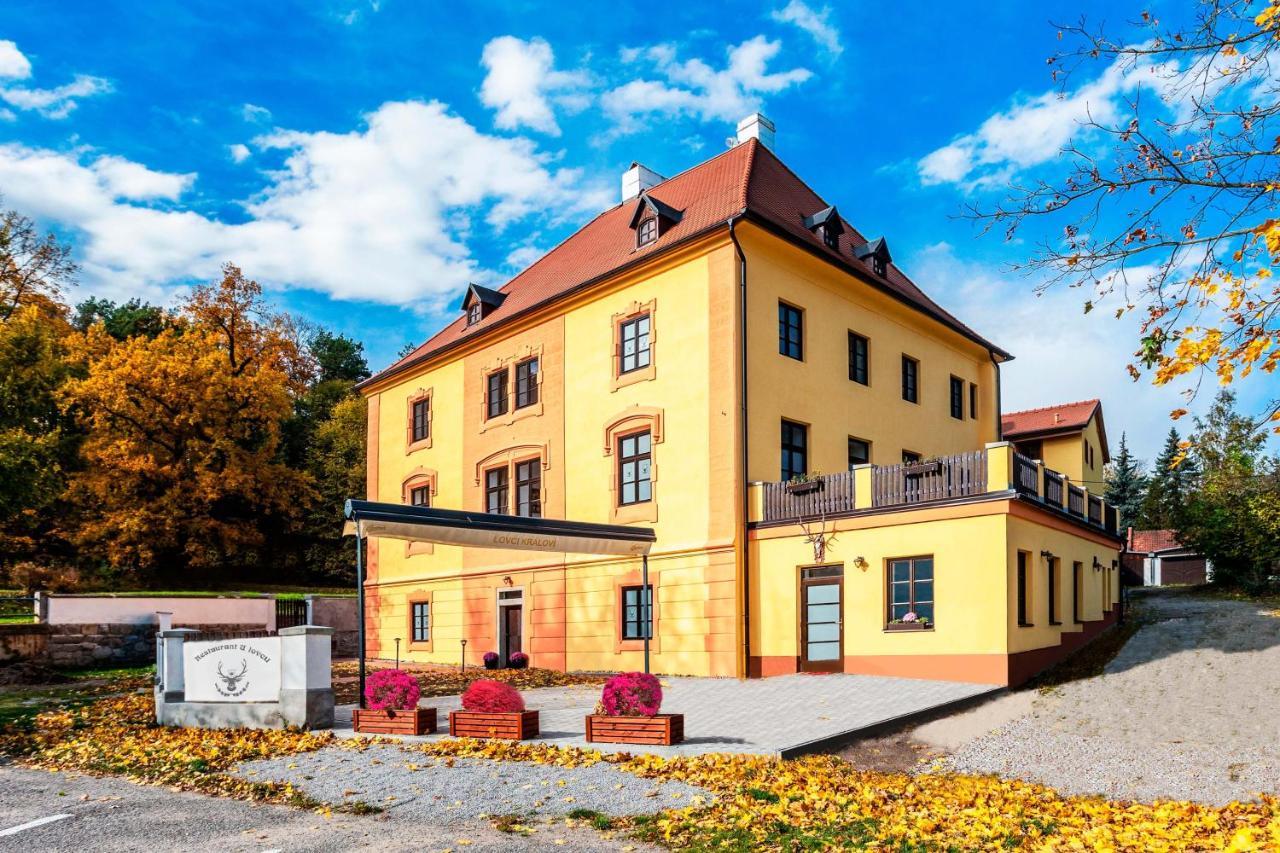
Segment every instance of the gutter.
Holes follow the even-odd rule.
[[[1003,441],[1004,437],[1002,419],[1002,389],[1000,363],[993,351],[988,352],[995,369],[996,385],[995,389],[996,393],[996,419],[997,441]]]
[[[736,222],[746,213],[742,212],[726,221],[730,237],[739,261],[739,296],[740,374],[741,484],[741,509],[742,517],[741,540],[742,563],[744,676],[750,677],[750,659],[751,655],[750,636],[750,541],[748,532],[750,513],[750,490],[748,484],[749,442],[747,371],[748,367],[747,328],[747,261],[735,231]]]

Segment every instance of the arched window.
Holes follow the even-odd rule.
[[[643,246],[656,241],[658,234],[658,221],[656,216],[652,216],[642,220],[637,231],[637,246]]]

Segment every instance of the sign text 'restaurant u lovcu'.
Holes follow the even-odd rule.
[[[185,672],[185,700],[189,702],[245,702],[278,701],[280,688],[280,640],[277,636],[241,639],[188,642],[184,644]]]

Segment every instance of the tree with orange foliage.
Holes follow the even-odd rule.
[[[89,430],[83,449],[85,468],[72,482],[74,499],[90,509],[71,534],[84,548],[99,548],[113,566],[151,576],[187,574],[188,567],[208,572],[250,562],[263,543],[263,519],[295,519],[312,494],[308,476],[287,466],[280,457],[281,424],[292,412],[293,395],[303,389],[313,370],[308,353],[298,342],[290,319],[267,309],[260,286],[228,263],[219,282],[192,290],[169,326],[153,337],[113,338],[99,323],[89,327],[74,343],[87,375],[68,384],[64,400],[84,411]]]
[[[1066,81],[1082,67],[1101,62],[1136,83],[1125,109],[1106,122],[1091,115],[1062,155],[1067,170],[1059,180],[1035,180],[1011,186],[1007,200],[991,209],[969,208],[972,218],[1013,235],[1032,220],[1056,223],[1060,236],[1047,235],[1032,258],[1016,268],[1043,275],[1041,288],[1062,284],[1083,289],[1085,313],[1110,300],[1117,318],[1134,311],[1142,318],[1140,345],[1128,370],[1136,380],[1146,371],[1158,386],[1207,371],[1224,386],[1256,370],[1272,373],[1280,366],[1280,289],[1273,274],[1280,263],[1280,82],[1271,61],[1280,47],[1280,0],[1197,0],[1192,23],[1169,29],[1148,12],[1118,39],[1084,22],[1058,30],[1078,46],[1048,59],[1056,79]],[[1254,418],[1280,432],[1279,396]],[[1181,407],[1171,413],[1175,419],[1187,413]]]

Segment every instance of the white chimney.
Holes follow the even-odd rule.
[[[623,173],[621,186],[622,190],[621,201],[625,202],[636,197],[642,192],[664,181],[664,177],[650,169],[638,163],[632,163],[631,167]]]
[[[775,136],[775,127],[772,121],[760,113],[755,113],[739,121],[737,129],[737,142],[740,144],[752,138],[758,139],[760,143],[771,150],[774,150]]]

